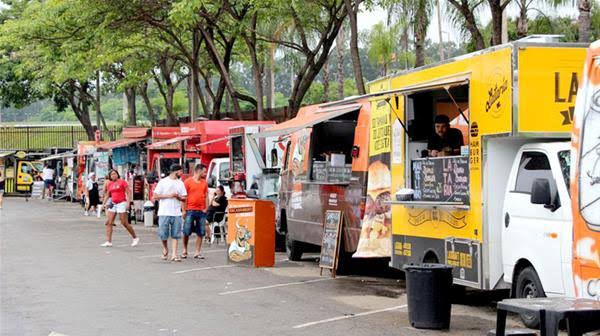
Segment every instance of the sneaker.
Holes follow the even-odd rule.
[[[139,242],[139,238],[134,238],[132,241],[131,246],[133,247],[137,246]]]
[[[112,243],[107,241],[107,242],[104,243],[99,246],[103,247],[112,247]]]
[[[84,216],[89,216],[89,212],[87,211],[85,211],[84,214]]]

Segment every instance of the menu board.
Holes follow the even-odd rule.
[[[412,168],[412,180],[411,187],[414,191],[414,201],[449,202],[458,202],[462,204],[469,204],[469,162],[467,157],[456,156],[446,157],[419,159],[413,160],[411,164]]]
[[[325,213],[325,219],[322,242],[319,267],[332,269],[335,277],[335,272],[339,250],[340,234],[342,215],[341,211],[337,210],[327,210]]]

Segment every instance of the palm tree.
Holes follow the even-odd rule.
[[[380,75],[385,76],[387,75],[389,67],[393,60],[395,55],[394,54],[395,37],[396,29],[392,28],[387,29],[381,21],[373,26],[369,36],[370,46],[368,53],[371,64],[380,66]]]
[[[572,0],[516,0],[515,3],[519,11],[519,15],[516,20],[517,30],[517,34],[518,38],[522,38],[527,36],[528,32],[528,21],[529,23],[528,12],[534,10],[538,12],[543,14],[543,11],[540,9],[533,6],[538,5],[548,5],[554,8],[565,4],[574,1]]]
[[[591,25],[591,20],[592,0],[577,0],[577,5],[579,12],[579,16],[578,20],[579,26],[579,42],[589,42],[590,37]]]
[[[414,25],[414,35],[415,51],[416,61],[415,66],[417,67],[421,66],[425,64],[425,50],[424,48],[427,29],[430,23],[429,18],[431,15],[433,5],[431,0],[417,0],[415,6],[415,13],[413,25]]]

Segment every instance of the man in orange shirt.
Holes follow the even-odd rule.
[[[194,168],[194,172],[193,176],[186,179],[184,183],[187,193],[187,198],[185,204],[185,208],[183,211],[183,217],[185,220],[183,230],[183,247],[182,258],[187,258],[187,249],[190,235],[195,232],[197,236],[195,246],[195,251],[194,258],[201,259],[205,258],[199,254],[201,247],[203,238],[206,233],[205,227],[206,217],[206,213],[209,204],[208,191],[208,185],[206,179],[206,167],[202,164],[197,164]]]

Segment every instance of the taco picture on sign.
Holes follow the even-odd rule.
[[[391,201],[391,173],[389,167],[379,160],[370,164],[368,169],[367,196],[364,219],[362,225],[360,239],[355,257],[382,257],[391,255],[391,246],[390,242],[391,232],[391,206],[389,202]]]

